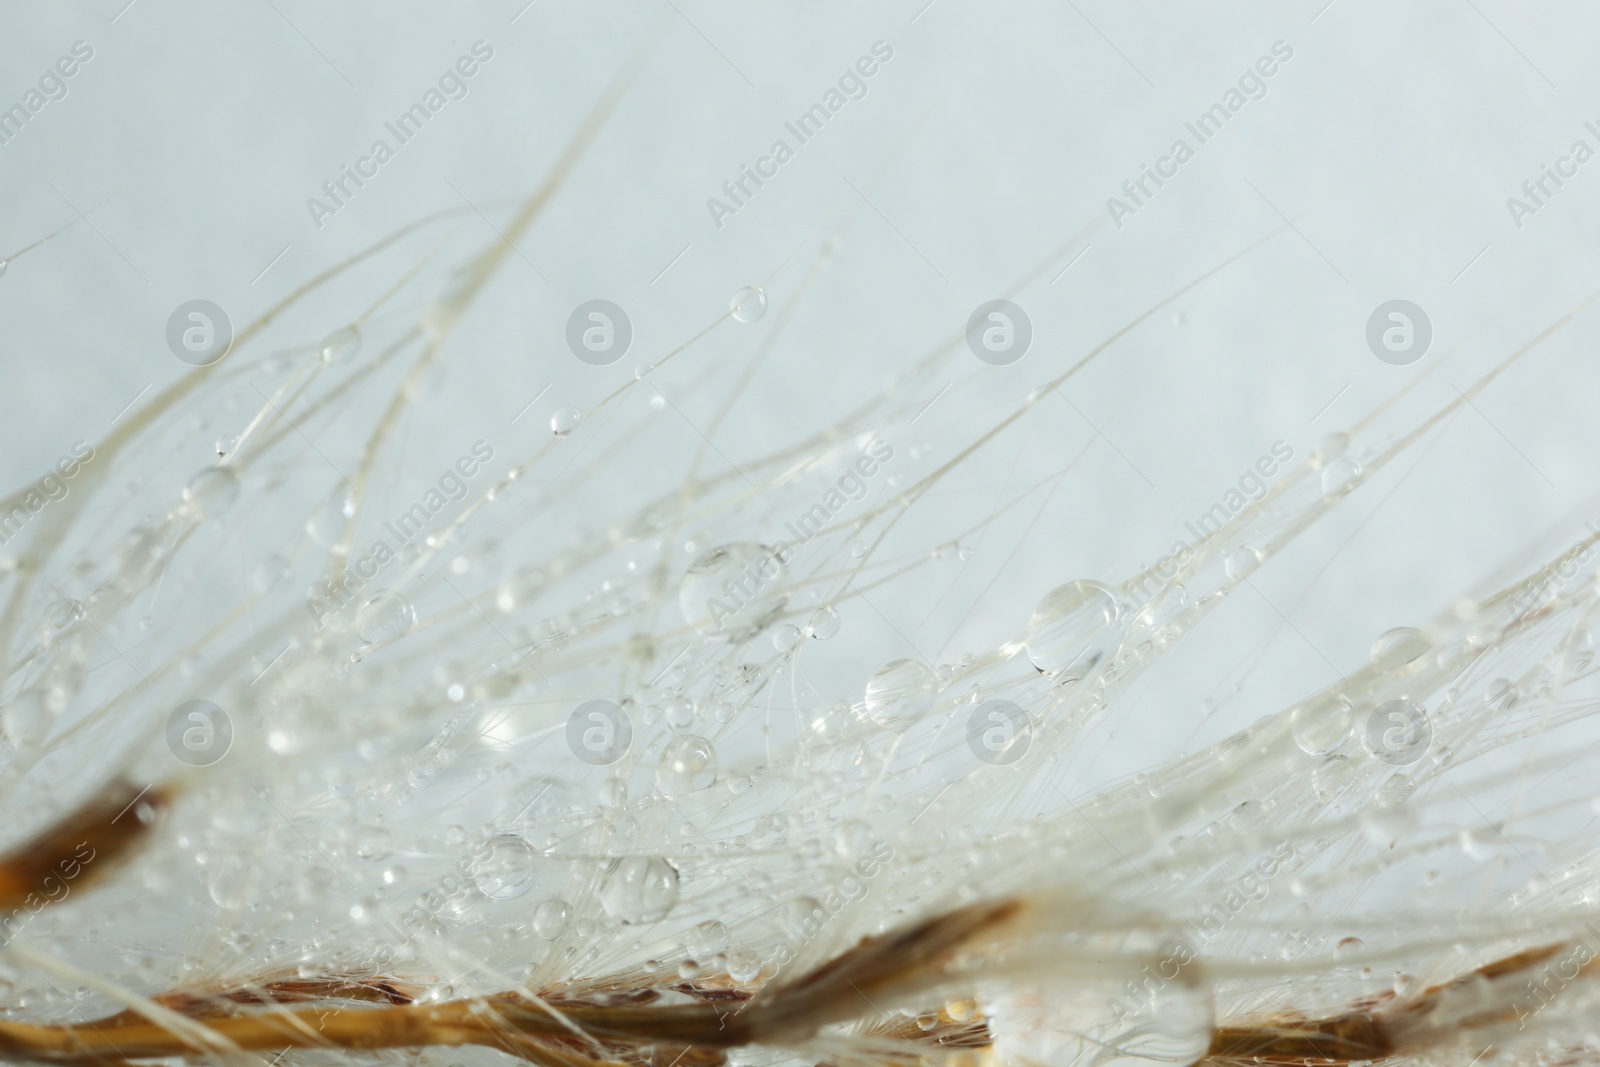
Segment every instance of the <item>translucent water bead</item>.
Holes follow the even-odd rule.
[[[927,712],[932,706],[938,686],[937,677],[931,668],[918,661],[906,659],[898,659],[887,663],[872,675],[865,688],[865,704],[868,715],[880,722],[917,717]]]
[[[522,837],[508,833],[494,836],[486,844],[486,854],[473,872],[473,879],[481,892],[493,899],[513,899],[525,895],[534,885],[538,855],[532,846]]]
[[[559,898],[551,898],[543,901],[535,908],[532,921],[534,932],[543,940],[554,940],[564,933],[570,923],[571,907],[566,901]]]
[[[657,786],[665,796],[674,797],[703,789],[711,785],[716,776],[717,762],[715,750],[710,741],[696,735],[682,735],[670,742],[663,753],[656,775]]]
[[[739,640],[759,632],[781,612],[788,598],[782,591],[786,577],[784,560],[779,552],[766,545],[744,542],[719,545],[698,557],[690,564],[679,585],[679,605],[686,621],[704,634],[724,633],[732,640]]]
[[[744,287],[737,292],[730,303],[731,313],[738,322],[748,323],[760,319],[765,313],[767,306],[767,298],[761,287]]]
[[[216,517],[226,512],[238,498],[240,489],[238,477],[228,468],[219,466],[204,469],[190,479],[183,492],[183,500],[203,518]]]
[[[552,433],[558,437],[565,437],[574,431],[582,421],[582,412],[571,406],[559,409],[552,417],[550,422]]]
[[[599,892],[599,900],[606,914],[625,923],[650,922],[664,917],[678,900],[679,876],[677,869],[664,858],[656,856],[628,856],[613,862],[605,876]]]
[[[364,602],[358,612],[356,622],[358,636],[370,645],[390,640],[406,632],[415,622],[415,610],[403,596],[393,591],[380,590]]]
[[[359,352],[362,342],[362,335],[358,326],[352,324],[335,331],[322,341],[319,347],[319,355],[323,362],[329,364],[343,363],[351,359]]]
[[[1030,660],[1037,669],[1049,673],[1091,666],[1103,659],[1120,642],[1120,605],[1114,592],[1102,583],[1078,579],[1057,587],[1041,600],[1030,617],[1025,638],[1025,646]]]
[[[1322,468],[1320,479],[1323,496],[1338,496],[1353,490],[1363,478],[1364,472],[1360,462],[1350,456],[1342,455],[1332,459]]]

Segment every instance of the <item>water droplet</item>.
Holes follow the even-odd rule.
[[[830,605],[824,605],[818,609],[812,618],[807,628],[809,636],[818,640],[827,640],[837,635],[840,628],[840,616],[836,609]]]
[[[364,860],[375,861],[387,858],[392,852],[394,845],[392,833],[385,827],[380,825],[372,825],[364,828],[356,849],[357,856]]]
[[[1026,652],[1034,666],[1041,671],[1054,672],[1094,666],[1117,644],[1118,601],[1112,590],[1099,582],[1079,580],[1059,586],[1040,601],[1029,620],[1025,640]]]
[[[1410,815],[1404,807],[1374,807],[1362,812],[1359,823],[1363,833],[1369,841],[1378,846],[1386,849],[1411,827],[1412,820]]]
[[[571,909],[567,902],[559,898],[550,898],[543,901],[535,908],[532,921],[534,932],[544,940],[555,940],[567,929],[571,915]]]
[[[1567,672],[1581,672],[1587,669],[1594,659],[1595,653],[1595,640],[1588,627],[1580,625],[1569,634],[1562,653],[1562,669]]]
[[[1470,858],[1482,861],[1492,859],[1495,854],[1495,847],[1498,839],[1493,829],[1481,829],[1477,830],[1463,828],[1458,833],[1458,840],[1462,850]]]
[[[912,719],[920,716],[931,708],[937,688],[937,678],[933,671],[920,661],[904,659],[887,662],[870,677],[865,690],[865,703],[868,714],[881,723],[899,719]]]
[[[1260,550],[1250,546],[1243,546],[1229,553],[1224,562],[1224,568],[1228,578],[1235,582],[1242,581],[1260,567],[1264,558]]]
[[[1350,491],[1358,485],[1363,476],[1363,469],[1360,463],[1352,457],[1342,455],[1332,459],[1322,468],[1321,479],[1321,491],[1326,496],[1336,496]]]
[[[65,707],[64,692],[59,699],[55,694],[61,692],[34,688],[25,690],[0,712],[0,726],[13,745],[20,748],[38,743],[48,737],[60,712]]]
[[[401,594],[387,590],[379,590],[362,604],[358,612],[356,622],[358,637],[370,644],[378,644],[395,638],[406,632],[415,622],[415,609]]]
[[[1290,728],[1296,744],[1308,755],[1325,755],[1340,746],[1349,736],[1353,718],[1352,704],[1340,694],[1324,694],[1295,707],[1290,714]]]
[[[675,729],[685,729],[693,724],[697,709],[696,703],[692,698],[685,695],[681,695],[669,701],[665,708],[665,717],[668,725]]]
[[[239,434],[225,433],[218,437],[215,446],[215,451],[219,459],[226,459],[236,451],[240,441]]]
[[[556,437],[563,437],[575,430],[582,420],[582,414],[577,408],[568,406],[560,409],[552,416],[550,422],[551,429]]]
[[[1350,936],[1341,939],[1336,945],[1334,951],[1334,959],[1338,961],[1347,960],[1354,956],[1359,955],[1365,946],[1363,941],[1358,937]]]
[[[266,557],[252,570],[250,577],[251,588],[259,594],[266,594],[282,587],[290,577],[292,572],[289,562],[281,556],[274,554]]]
[[[1372,663],[1389,669],[1413,662],[1426,653],[1432,646],[1419,630],[1408,627],[1398,627],[1386,631],[1377,638],[1371,648],[1370,657]]]
[[[40,630],[41,639],[52,642],[65,638],[77,630],[86,615],[85,603],[77,600],[66,599],[49,609]]]
[[[709,920],[698,924],[690,930],[686,942],[687,952],[695,959],[704,961],[727,950],[730,942],[730,932],[726,925],[716,920]]]
[[[727,973],[735,982],[746,983],[752,981],[761,973],[762,959],[754,952],[742,949],[728,953],[726,964]]]
[[[600,904],[608,915],[626,923],[649,922],[665,917],[677,900],[679,884],[678,870],[663,857],[628,856],[613,862],[605,875],[599,893]]]
[[[930,1031],[936,1028],[939,1023],[939,1016],[938,1012],[922,1012],[915,1017],[915,1021],[918,1028],[924,1031]]]
[[[798,644],[802,636],[801,631],[796,625],[785,623],[774,630],[771,638],[774,648],[781,652],[790,651]]]
[[[320,548],[332,549],[343,537],[346,525],[356,514],[355,500],[343,491],[336,493],[308,519],[305,528],[308,537]]]
[[[1312,778],[1313,791],[1321,801],[1326,802],[1333,800],[1348,786],[1354,782],[1357,776],[1355,762],[1343,755],[1334,755],[1329,757],[1313,771]]]
[[[9,265],[9,259],[0,258],[0,277],[3,277],[4,274]]]
[[[725,633],[731,641],[749,639],[774,621],[788,600],[780,591],[786,574],[779,551],[761,544],[737,542],[716,547],[695,559],[686,571],[679,588],[679,604],[686,621],[703,633]]]
[[[1349,437],[1340,431],[1319,439],[1313,446],[1309,459],[1311,466],[1319,470],[1325,469],[1330,462],[1343,454],[1349,443]]]
[[[738,321],[748,323],[760,319],[765,313],[767,306],[767,298],[761,287],[746,287],[739,290],[732,299],[730,306],[733,317]]]
[[[715,779],[717,764],[715,750],[710,741],[695,735],[682,735],[674,739],[666,746],[656,773],[656,785],[667,797],[675,797],[709,787]]]
[[[352,358],[361,349],[362,335],[358,325],[351,324],[334,332],[324,339],[319,347],[319,354],[323,362],[329,364],[343,363]]]
[[[525,895],[532,887],[535,881],[537,853],[525,839],[515,834],[495,835],[486,842],[487,854],[474,871],[473,880],[484,895],[494,899],[513,899]]]
[[[202,518],[212,518],[225,513],[238,498],[240,487],[239,479],[231,469],[218,466],[202,470],[189,480],[183,492],[183,498]]]

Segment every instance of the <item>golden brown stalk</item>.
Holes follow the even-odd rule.
[[[551,989],[536,998],[517,991],[434,1004],[416,1003],[423,987],[389,977],[274,978],[226,991],[171,991],[152,1000],[205,1028],[203,1035],[181,1035],[130,1010],[92,1022],[62,1026],[0,1022],[0,1058],[86,1065],[124,1063],[160,1057],[214,1057],[219,1046],[266,1053],[315,1048],[355,1051],[480,1045],[547,1067],[723,1067],[728,1049],[751,1045],[795,1047],[829,1025],[876,1015],[876,1000],[898,1002],[949,979],[949,967],[956,954],[981,943],[1026,906],[1016,900],[965,907],[862,942],[791,982],[771,985],[753,994],[713,975],[707,1000],[660,1005],[653,989],[593,1000],[576,988]],[[1404,1055],[1408,1032],[1452,993],[1473,984],[1516,976],[1554,957],[1565,945],[1525,950],[1402,1000],[1390,992],[1328,1017],[1274,1016],[1234,1021],[1215,1028],[1204,1064],[1331,1067]],[[993,1037],[975,1003],[961,1005],[960,1019],[942,1011],[930,1030],[888,1018],[866,1032],[890,1040],[880,1059],[887,1065],[958,1060],[970,1067],[991,1062]],[[1492,1007],[1464,1025],[1492,1024],[1514,1013]]]
[[[78,888],[104,876],[118,861],[127,857],[149,830],[148,813],[141,819],[139,808],[147,805],[149,811],[162,811],[172,801],[173,789],[163,786],[139,787],[125,781],[114,781],[80,808],[0,858],[0,914],[24,908],[35,911],[46,904],[63,898],[70,888]]]

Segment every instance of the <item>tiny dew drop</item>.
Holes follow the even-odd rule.
[[[272,554],[261,561],[252,569],[249,580],[252,589],[257,593],[266,594],[282,587],[292,574],[292,568],[289,562],[280,555]]]
[[[216,517],[226,512],[238,498],[240,485],[238,478],[230,469],[219,466],[205,469],[192,477],[186,485],[183,494],[183,499],[203,518]]]
[[[791,624],[786,623],[778,627],[773,631],[771,640],[775,649],[781,652],[790,651],[799,643],[802,633],[799,628]]]
[[[523,896],[532,888],[535,878],[536,851],[525,839],[515,834],[506,833],[490,838],[486,845],[487,854],[474,873],[474,880],[481,892],[493,899],[512,899]]]
[[[748,323],[760,319],[765,313],[767,305],[766,295],[760,287],[746,287],[739,290],[732,299],[730,307],[733,316],[737,321]]]
[[[1340,431],[1322,438],[1313,446],[1310,457],[1310,462],[1313,468],[1321,470],[1326,468],[1330,462],[1343,454],[1349,443],[1348,436]]]
[[[0,258],[0,276],[2,278],[9,264],[9,259]]]
[[[0,730],[12,744],[20,748],[43,741],[53,729],[57,717],[65,702],[55,699],[53,694],[37,688],[25,690],[14,699],[12,703],[0,711]]]
[[[836,609],[830,605],[824,605],[817,610],[807,628],[807,632],[813,639],[826,640],[836,636],[840,629],[840,616]]]
[[[566,930],[570,922],[571,910],[567,902],[559,898],[550,898],[543,901],[535,908],[532,921],[534,932],[543,940],[555,940]]]
[[[784,590],[786,550],[748,542],[736,542],[718,546],[697,557],[688,567],[679,585],[679,605],[686,621],[704,634],[721,634],[733,642],[754,636],[775,621],[788,601]]]
[[[1321,489],[1324,496],[1338,496],[1350,491],[1358,485],[1363,476],[1363,469],[1360,463],[1352,457],[1341,455],[1330,460],[1321,470]]]
[[[1297,746],[1308,755],[1323,755],[1333,752],[1349,737],[1353,721],[1353,708],[1346,698],[1338,694],[1324,694],[1295,707],[1290,713],[1290,728]]]
[[[371,645],[390,640],[406,632],[415,622],[415,610],[404,597],[394,591],[380,590],[363,603],[358,612],[356,621],[358,636]]]
[[[350,359],[359,352],[362,342],[362,335],[358,326],[351,324],[334,332],[324,339],[319,347],[319,354],[323,362],[329,364],[342,363]]]
[[[1041,599],[1029,620],[1024,644],[1030,660],[1037,669],[1049,673],[1090,667],[1102,660],[1118,643],[1119,604],[1113,591],[1099,582],[1079,580],[1059,586]]]
[[[599,893],[600,904],[607,914],[626,923],[654,921],[664,917],[678,900],[679,871],[664,858],[656,856],[629,856],[613,861],[603,880]]]
[[[1263,554],[1255,547],[1245,546],[1234,550],[1226,557],[1224,565],[1226,573],[1229,579],[1236,582],[1243,580],[1259,568],[1263,561]]]
[[[700,923],[690,930],[686,942],[686,949],[692,957],[702,960],[708,960],[718,954],[726,951],[730,942],[730,932],[725,924],[716,920],[709,920]]]
[[[868,714],[881,723],[897,719],[918,717],[931,708],[937,687],[937,678],[930,668],[918,661],[906,659],[898,659],[887,663],[872,675],[865,688],[865,704]]]
[[[307,535],[318,547],[330,549],[339,543],[348,521],[356,515],[356,502],[350,494],[341,491],[336,493],[308,518],[305,527]]]
[[[740,983],[750,982],[760,974],[762,963],[760,956],[753,952],[745,949],[738,949],[728,953],[726,967],[729,977]]]
[[[708,787],[715,779],[717,763],[715,750],[710,741],[698,736],[685,734],[670,742],[663,753],[656,775],[657,786],[663,794],[669,797],[679,796]]]
[[[1414,662],[1428,651],[1431,645],[1425,636],[1415,628],[1397,627],[1384,632],[1375,641],[1370,651],[1371,663],[1392,667]]]
[[[560,409],[552,416],[550,424],[553,434],[559,437],[563,437],[571,433],[582,421],[582,414],[576,407],[565,407]]]
[[[239,435],[231,433],[225,433],[217,438],[215,445],[215,451],[219,459],[227,459],[235,452],[239,444],[240,439]]]

